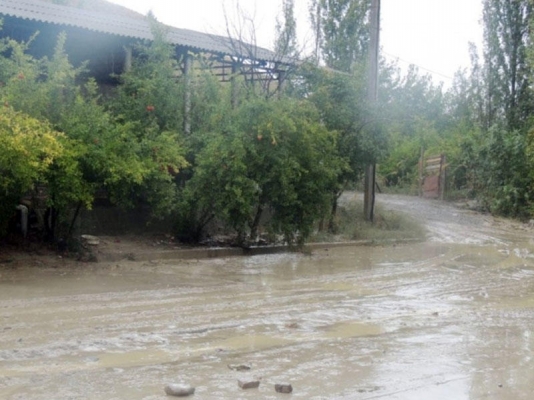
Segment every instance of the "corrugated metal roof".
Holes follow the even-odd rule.
[[[149,23],[145,20],[99,12],[52,4],[36,0],[0,0],[0,15],[4,15],[24,19],[60,25],[76,27],[104,33],[138,39],[151,40],[152,36]],[[168,40],[174,44],[208,52],[247,57],[254,53],[256,60],[271,61],[275,58],[273,51],[257,47],[251,52],[251,46],[241,42],[238,46],[228,38],[180,28],[169,27]]]

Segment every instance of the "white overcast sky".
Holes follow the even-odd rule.
[[[398,59],[400,67],[404,67],[411,63],[420,67],[422,72],[431,72],[436,82],[443,81],[446,87],[450,84],[450,79],[459,68],[469,66],[468,43],[473,41],[480,47],[482,40],[482,28],[480,24],[482,9],[481,0],[382,0],[381,45],[384,55],[389,59]],[[236,0],[109,0],[144,14],[152,10],[160,22],[177,27],[217,34],[225,34],[224,8],[231,21],[234,17],[233,13]],[[239,0],[240,7],[254,18],[258,45],[269,48],[273,47],[276,17],[280,14],[281,0]],[[299,41],[303,44],[311,42],[311,34],[308,21],[308,0],[295,0]]]

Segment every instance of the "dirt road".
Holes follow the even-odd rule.
[[[15,267],[0,265],[0,399],[40,400],[63,399],[135,399],[152,400],[165,399],[164,384],[183,381],[198,387],[194,398],[203,399],[471,399],[531,399],[533,395],[534,301],[534,235],[527,227],[455,208],[446,204],[398,196],[380,196],[383,206],[411,212],[427,224],[429,235],[427,242],[393,247],[355,247],[326,250],[309,255],[294,254],[177,262],[125,262],[73,267],[28,265]],[[241,390],[236,380],[249,375],[263,378],[259,389]],[[295,387],[292,395],[276,394],[273,384],[289,382]],[[248,373],[229,370],[227,364],[248,364],[253,368]]]

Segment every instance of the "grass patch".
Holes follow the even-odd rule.
[[[351,202],[349,205],[339,207],[337,218],[337,233],[333,234],[324,232],[317,232],[311,240],[313,242],[331,242],[363,240],[379,241],[390,240],[404,240],[408,239],[423,240],[426,233],[425,228],[417,221],[408,215],[400,212],[385,210],[380,207],[375,207],[375,220],[373,224],[364,219],[362,202]]]
[[[390,194],[397,194],[406,195],[417,196],[419,192],[419,188],[417,186],[413,185],[391,186],[382,185],[380,186],[381,190],[381,193]]]

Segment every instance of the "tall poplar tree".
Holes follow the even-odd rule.
[[[296,22],[294,14],[294,0],[282,0],[282,20],[277,19],[276,28],[275,51],[278,56],[284,56],[293,59],[297,59],[298,57]]]
[[[521,129],[534,108],[533,94],[530,83],[531,69],[528,63],[527,50],[531,44],[530,31],[530,24],[533,14],[533,4],[531,0],[483,0],[484,47],[484,57],[486,69],[487,95],[487,117],[489,126],[502,121],[508,130]]]
[[[316,38],[316,57],[320,58],[329,67],[341,71],[350,73],[354,71],[356,64],[367,61],[367,54],[369,39],[369,20],[370,0],[312,0],[309,7],[310,17]]]

